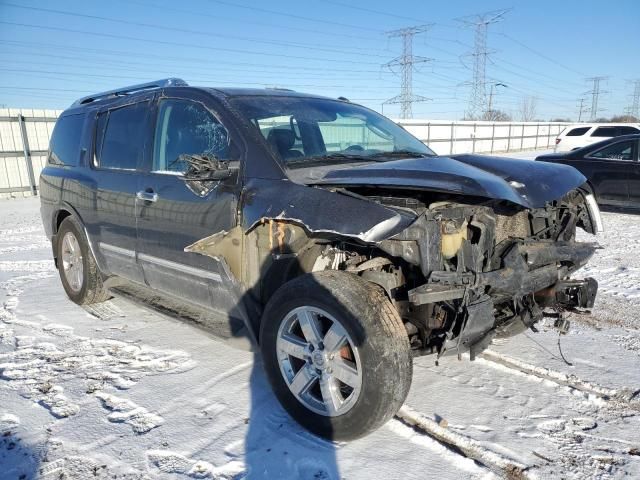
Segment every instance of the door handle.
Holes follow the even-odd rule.
[[[156,202],[159,198],[158,194],[152,191],[147,190],[145,191],[138,191],[136,194],[136,199],[148,202]]]

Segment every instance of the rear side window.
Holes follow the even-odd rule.
[[[618,135],[617,131],[618,129],[617,127],[609,126],[607,127],[599,127],[593,132],[591,136],[594,137],[614,137]]]
[[[591,127],[578,127],[580,128],[575,128],[569,131],[566,135],[567,136],[581,136],[585,134]]]
[[[628,126],[620,126],[622,127],[618,127],[619,132],[618,135],[623,135],[636,134],[640,132],[640,130],[636,129],[636,128]]]
[[[49,163],[57,165],[64,165],[77,166],[80,156],[80,144],[85,115],[82,114],[64,116],[58,119],[55,125],[50,142],[49,155]]]
[[[96,133],[95,163],[99,168],[130,170],[135,170],[142,156],[146,139],[148,102],[141,102],[98,114]]]
[[[633,152],[635,140],[624,141],[613,144],[599,150],[589,155],[594,158],[614,160],[618,160],[629,161],[633,160]]]

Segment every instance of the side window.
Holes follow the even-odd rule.
[[[591,154],[589,157],[601,159],[622,160],[633,161],[633,150],[635,141],[625,141],[623,142],[619,142],[601,149]]]
[[[128,170],[135,170],[143,154],[145,141],[147,120],[148,102],[142,102],[101,113],[98,116],[96,127],[95,165],[101,168]]]
[[[230,160],[230,142],[228,132],[212,113],[199,103],[185,100],[171,99],[164,99],[159,102],[158,117],[155,132],[153,166],[153,171],[176,172],[184,173],[188,169],[188,164],[180,155],[210,155],[222,160]]]
[[[591,127],[578,127],[580,128],[575,128],[569,131],[566,135],[567,136],[581,136],[585,134]]]
[[[344,116],[337,114],[335,121],[321,122],[317,122],[320,129],[327,152],[358,151],[368,150],[393,151],[395,147],[393,138],[389,136],[384,136],[383,132],[374,130],[374,126],[364,118]]]
[[[80,155],[79,148],[85,117],[84,113],[75,115],[69,115],[59,118],[55,125],[50,142],[49,150],[50,152],[48,160],[50,164],[77,166]]]
[[[620,126],[622,127],[618,127],[618,135],[625,135],[636,134],[640,133],[640,131],[636,128],[629,126]]]
[[[607,127],[599,127],[590,135],[593,137],[613,137],[617,136],[617,127],[609,126],[605,126]]]

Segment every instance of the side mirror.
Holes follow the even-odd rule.
[[[183,154],[179,156],[179,160],[188,164],[188,168],[180,178],[185,182],[187,187],[194,193],[202,197],[206,196],[215,188],[216,184],[214,183],[231,177],[236,169],[229,168],[229,162],[219,160],[214,156],[205,154],[196,155]]]
[[[201,182],[214,181],[220,181],[231,177],[233,173],[233,169],[229,168],[227,164],[226,168],[220,168],[213,170],[207,171],[194,175],[187,171],[181,178],[185,181],[197,181]]]
[[[216,156],[205,154],[198,155],[182,154],[177,159],[190,165],[181,178],[185,181],[194,181],[201,182],[218,181],[223,180],[232,176],[234,169],[229,168],[229,162],[220,160]]]

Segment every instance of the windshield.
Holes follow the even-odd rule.
[[[385,161],[396,159],[400,157],[431,156],[436,154],[421,142],[391,120],[368,109],[345,101],[304,97],[263,95],[237,97],[231,100],[241,113],[258,128],[273,150],[288,168],[302,168],[315,165],[327,165],[338,163]]]

